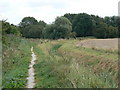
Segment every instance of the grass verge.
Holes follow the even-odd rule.
[[[2,75],[3,73],[2,83],[3,88],[24,88],[26,86],[26,82],[27,82],[26,78],[28,75],[28,68],[31,58],[31,52],[30,50],[32,46],[32,43],[31,43],[27,40],[26,39],[14,36],[8,36],[7,39],[7,45],[3,44],[3,56],[2,54],[3,61],[2,59],[3,64],[3,68]]]

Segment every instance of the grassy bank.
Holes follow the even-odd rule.
[[[26,82],[27,82],[26,78],[28,75],[28,68],[31,58],[31,53],[30,48],[31,50],[32,43],[31,43],[27,40],[26,39],[14,36],[8,36],[6,40],[7,40],[7,44],[3,44],[3,58],[2,56],[3,60],[2,59],[3,63],[3,81],[2,79],[3,88],[21,88],[26,86]]]
[[[35,66],[36,74],[36,87],[52,88],[115,88],[119,86],[117,86],[118,64],[117,66],[118,61],[118,57],[116,52],[112,52],[101,50],[87,48],[77,47],[76,47],[75,43],[79,40],[57,40],[55,41],[51,41],[44,43],[38,42],[38,44],[35,48],[35,51],[38,57],[37,58],[37,62]]]

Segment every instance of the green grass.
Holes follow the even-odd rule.
[[[86,48],[81,47],[77,47],[75,43],[77,40],[69,40],[61,47],[65,52],[65,50],[68,51],[73,52],[84,53],[88,55],[100,56],[106,58],[107,59],[118,60],[118,52],[116,51],[104,50],[100,49],[102,50],[98,49]]]
[[[36,66],[35,64],[36,76],[36,88],[42,88],[40,87],[47,88],[114,88],[118,87],[117,84],[117,80],[118,74],[117,69],[118,71],[117,62],[117,53],[113,52],[108,52],[103,50],[97,50],[85,48],[77,47],[75,46],[75,42],[79,40],[54,40],[56,41],[52,41],[45,43],[37,45],[35,51],[38,57],[37,56]]]
[[[26,86],[27,79],[26,81],[26,79],[28,75],[28,68],[31,58],[31,53],[30,48],[31,50],[32,44],[27,40],[26,40],[23,38],[11,36],[10,35],[7,39],[7,43],[10,45],[4,45],[3,43],[3,73],[2,71],[3,75],[3,79],[2,77],[3,81],[2,79],[3,88],[22,88]]]
[[[8,38],[7,46],[3,44],[3,87],[6,88],[20,88],[25,87],[27,82],[26,78],[28,74],[28,66],[30,62],[31,58],[31,53],[30,49],[33,45],[34,51],[37,56],[37,60],[35,66],[34,65],[35,71],[35,79],[36,83],[35,87],[38,88],[115,88],[119,86],[117,86],[118,68],[117,63],[118,65],[118,59],[117,52],[102,50],[78,47],[75,45],[77,41],[84,40],[84,38],[65,40],[55,40],[33,39],[15,38],[11,36],[11,37]]]

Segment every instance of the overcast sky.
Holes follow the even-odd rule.
[[[35,17],[39,22],[39,20],[43,20],[47,23],[50,23],[54,21],[57,16],[61,16],[65,14],[66,13],[86,13],[91,14],[98,15],[102,17],[107,16],[117,16],[118,14],[118,1],[120,1],[120,0],[0,0],[0,19],[7,19],[7,21],[16,25],[19,24],[19,23],[24,17],[29,16]]]

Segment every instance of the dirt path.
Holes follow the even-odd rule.
[[[27,88],[34,88],[35,84],[35,77],[34,76],[35,74],[33,66],[35,64],[36,56],[34,52],[33,51],[33,46],[31,49],[32,54],[32,58],[31,62],[29,66],[28,75],[29,75],[27,79],[28,80],[27,84]]]

